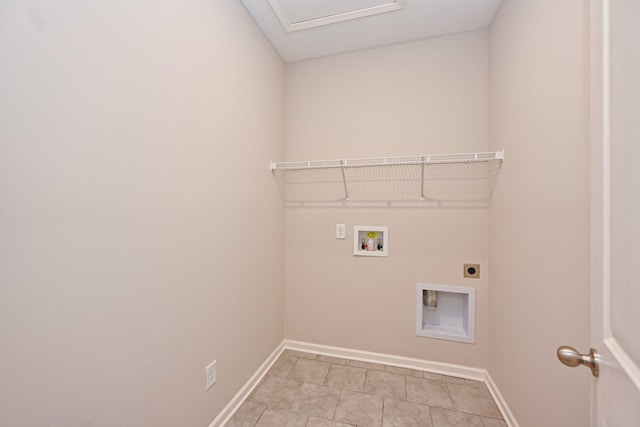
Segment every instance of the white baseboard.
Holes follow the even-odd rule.
[[[519,425],[509,408],[506,402],[500,392],[497,386],[487,371],[486,375],[485,382],[501,413],[508,427],[519,427]]]
[[[328,356],[344,358],[361,361],[388,365],[424,371],[439,374],[469,379],[479,381],[484,381],[486,372],[485,370],[458,365],[429,361],[398,356],[337,347],[328,346],[296,341],[288,340],[284,340],[285,348]]]
[[[223,427],[258,385],[283,351],[287,349],[329,356],[419,370],[439,374],[485,382],[499,409],[508,427],[520,427],[513,416],[500,392],[486,370],[453,364],[429,361],[393,355],[316,344],[285,339],[273,352],[241,389],[211,423],[208,427]]]
[[[282,341],[271,354],[238,392],[218,415],[209,425],[209,427],[221,427],[225,425],[242,404],[250,395],[255,388],[260,384],[260,382],[278,358],[285,348],[284,341]]]

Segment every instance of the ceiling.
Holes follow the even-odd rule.
[[[262,30],[285,61],[292,62],[319,57],[442,35],[483,29],[489,26],[502,0],[241,0]]]

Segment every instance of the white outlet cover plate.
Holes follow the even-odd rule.
[[[345,224],[336,224],[336,239],[346,239],[346,228]]]
[[[207,390],[216,383],[216,362],[215,360],[212,362],[206,367],[205,372],[205,390]]]

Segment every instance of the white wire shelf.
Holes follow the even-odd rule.
[[[296,205],[360,203],[368,204],[384,202],[388,204],[403,202],[418,202],[422,204],[426,202],[485,202],[489,200],[500,166],[504,160],[504,150],[493,152],[425,155],[313,161],[279,162],[271,162],[271,170],[279,184],[286,204],[291,206]]]

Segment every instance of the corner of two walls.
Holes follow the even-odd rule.
[[[0,376],[2,380],[0,426],[61,426],[208,425],[283,339],[283,208],[268,169],[269,161],[284,156],[284,64],[238,1],[87,2],[75,0],[28,2],[9,0],[0,5],[0,178],[0,338]],[[204,367],[217,359],[217,383],[206,393]]]
[[[291,208],[285,209],[285,337],[291,339],[483,368],[487,367],[488,337],[487,284],[488,210],[455,208]],[[486,151],[488,146],[488,35],[486,31],[478,31],[318,59],[287,65],[286,92],[286,161],[292,161]],[[476,288],[476,344],[471,344],[417,337],[415,329],[416,283],[456,285]],[[353,229],[354,225],[389,226],[389,257],[358,257],[353,255]],[[464,262],[481,263],[481,279],[465,279],[462,274]],[[346,240],[335,240],[336,223],[347,224]]]

